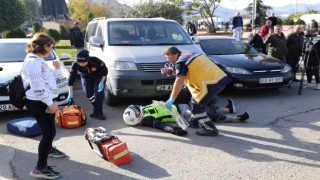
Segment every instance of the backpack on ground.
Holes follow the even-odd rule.
[[[56,112],[55,116],[55,120],[58,126],[68,128],[77,128],[86,124],[86,121],[87,119],[85,111],[80,106],[76,105],[66,105],[65,107],[64,105],[60,111]]]
[[[109,161],[118,166],[119,166],[130,163],[131,161],[131,157],[128,149],[126,143],[125,143],[120,140],[115,136],[110,133],[107,132],[105,128],[101,127],[97,127],[99,128],[88,128],[85,132],[85,138],[88,142],[93,151],[101,157],[108,161]]]
[[[7,123],[7,129],[9,132],[23,136],[36,136],[41,134],[42,133],[41,130],[36,121],[33,117],[26,117],[24,118],[20,118],[12,120]]]
[[[30,89],[30,86],[27,87],[27,89],[24,89],[23,83],[21,75],[16,75],[15,77],[11,78],[8,84],[9,92],[9,97],[10,103],[14,106],[19,109],[22,109],[25,105],[26,95],[26,91]]]

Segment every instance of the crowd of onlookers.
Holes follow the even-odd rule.
[[[272,16],[269,17],[264,25],[260,26],[260,19],[258,14],[254,22],[257,24],[253,26],[252,31],[248,36],[248,43],[261,52],[271,57],[277,58],[291,66],[294,73],[294,81],[299,81],[296,77],[296,73],[298,69],[299,65],[299,61],[302,60],[306,68],[307,82],[304,87],[307,88],[313,88],[320,91],[319,69],[320,53],[320,43],[318,27],[318,23],[314,20],[312,20],[311,25],[311,29],[305,32],[305,25],[296,25],[293,27],[293,31],[285,36],[282,30],[282,26],[278,24],[278,21],[272,12]],[[233,24],[235,25],[234,30],[233,36],[236,38],[241,39],[242,20],[239,11],[233,19]],[[316,84],[311,84],[313,75],[315,78]]]

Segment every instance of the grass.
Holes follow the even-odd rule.
[[[73,57],[72,58],[67,60],[63,60],[64,64],[67,65],[71,65],[71,64],[74,60],[75,52],[76,54],[77,49],[73,47],[70,45],[70,41],[68,40],[61,40],[56,44],[56,48],[55,50],[59,57],[64,53],[69,54]]]

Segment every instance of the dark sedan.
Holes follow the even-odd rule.
[[[293,74],[290,66],[277,59],[268,57],[265,55],[258,52],[251,46],[245,42],[234,38],[229,37],[205,36],[198,36],[194,37],[194,41],[198,43],[207,56],[215,62],[232,80],[231,87],[239,89],[248,89],[271,88],[276,88],[290,85],[293,78]]]

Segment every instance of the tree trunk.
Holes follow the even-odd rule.
[[[211,24],[206,27],[206,32],[209,33],[216,33],[216,28],[214,27],[215,26]]]

